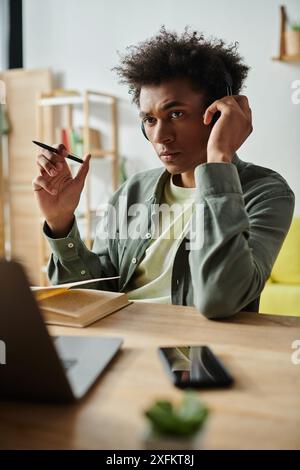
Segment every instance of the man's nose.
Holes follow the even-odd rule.
[[[167,123],[159,122],[158,121],[153,131],[152,138],[152,142],[157,144],[158,143],[166,143],[171,142],[175,140],[175,135],[174,131],[171,126]]]

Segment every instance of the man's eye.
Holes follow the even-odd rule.
[[[176,119],[182,116],[183,114],[183,112],[179,111],[173,111],[171,114],[172,119]]]
[[[148,116],[147,118],[146,116],[143,120],[143,123],[153,124],[155,121],[156,120],[152,117]]]

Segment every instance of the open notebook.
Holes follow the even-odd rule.
[[[38,303],[46,323],[60,325],[76,327],[84,327],[130,304],[126,294],[122,293],[89,289],[74,288],[74,287],[103,280],[115,279],[118,277],[112,277],[108,278],[102,278],[57,285],[59,286],[39,287],[31,287]]]

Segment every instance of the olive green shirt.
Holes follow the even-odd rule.
[[[294,195],[287,183],[278,173],[266,168],[242,161],[236,154],[231,163],[201,163],[195,170],[196,200],[203,209],[200,228],[203,232],[203,242],[200,247],[191,249],[189,234],[180,243],[174,258],[171,282],[171,298],[173,304],[194,306],[205,316],[212,319],[227,317],[244,309],[250,309],[258,298],[268,278],[290,225],[294,208]],[[128,291],[137,267],[143,259],[147,248],[151,242],[151,230],[169,173],[163,167],[137,173],[126,181],[110,199],[110,209],[98,226],[92,251],[87,248],[81,239],[75,219],[67,238],[53,239],[48,226],[44,225],[44,232],[50,244],[52,252],[48,267],[48,273],[51,283],[55,284],[101,277],[120,276],[119,279],[96,283],[93,288],[124,292]],[[124,237],[124,227],[131,226],[131,233],[141,233],[138,237]],[[135,204],[143,204],[144,210],[137,215],[132,210]],[[190,223],[197,227],[199,213],[193,212]]]

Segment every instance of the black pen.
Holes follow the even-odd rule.
[[[31,141],[36,145],[49,151],[57,154],[59,153],[57,149],[46,144],[36,141]],[[66,158],[70,158],[69,159],[77,162],[82,164],[84,161],[80,158],[72,154],[70,154],[68,153],[66,157]]]

